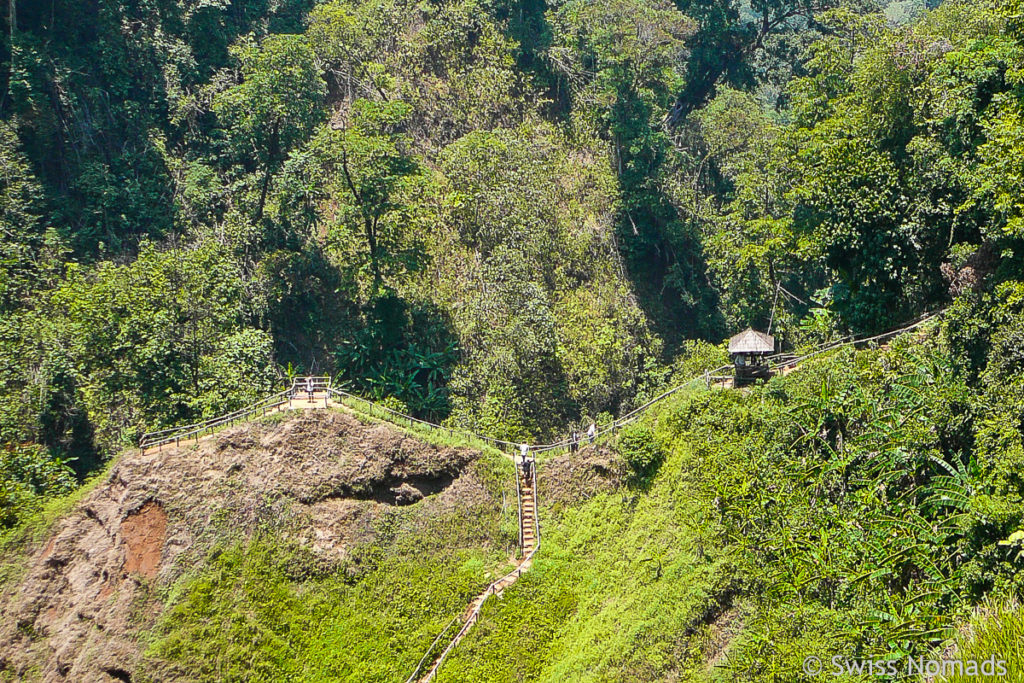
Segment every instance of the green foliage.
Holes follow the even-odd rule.
[[[71,379],[95,428],[107,444],[128,438],[144,426],[175,424],[194,416],[213,416],[262,396],[274,386],[275,373],[270,358],[271,343],[265,332],[246,328],[239,293],[244,284],[241,273],[220,247],[209,243],[192,248],[163,251],[145,245],[137,260],[127,267],[104,262],[93,274],[70,266],[66,280],[53,294],[54,301],[67,316],[53,340],[55,350],[68,360]]]
[[[311,12],[308,36],[326,70],[333,90],[348,102],[361,97],[387,101],[401,100],[416,104],[411,109],[410,131],[427,146],[439,149],[471,131],[514,125],[531,106],[529,88],[523,75],[514,68],[516,44],[508,38],[493,13],[494,4],[472,0],[424,5],[405,0],[376,0],[356,3],[342,0],[322,3]]]
[[[303,36],[269,36],[259,45],[242,43],[233,48],[232,55],[239,65],[241,82],[217,94],[211,107],[228,131],[229,150],[250,169],[261,169],[263,175],[253,221],[259,222],[262,218],[270,182],[273,174],[291,150],[309,136],[317,122],[323,117],[322,105],[325,87],[316,64],[315,54]]]
[[[59,1],[50,15],[22,2],[11,45],[0,149],[4,170],[2,306],[14,316],[5,324],[3,353],[47,369],[47,381],[32,381],[28,369],[5,369],[0,422],[9,433],[78,455],[103,451],[139,424],[164,424],[236,405],[256,392],[225,386],[258,374],[264,388],[273,362],[333,374],[375,397],[392,397],[418,412],[525,440],[553,435],[584,414],[621,413],[666,384],[673,372],[658,365],[688,356],[688,337],[717,342],[741,326],[768,327],[789,343],[888,326],[963,290],[1018,273],[1013,201],[1020,37],[1011,10],[950,3],[903,27],[887,26],[882,15],[846,3],[835,11],[803,2],[734,3],[606,1],[516,5],[476,0],[424,5],[402,0],[251,3],[244,8],[169,0],[157,9],[116,3],[93,12]],[[119,269],[148,254],[147,237],[158,251],[217,249],[217,265],[183,277],[162,294],[143,276],[146,304],[109,289],[131,286]],[[190,350],[167,340],[173,317],[195,321]],[[391,326],[375,314],[379,301],[402,301],[404,322]],[[168,299],[164,318],[150,324],[123,308],[157,309],[156,297]],[[117,335],[147,344],[146,351],[122,354]],[[77,342],[59,330],[70,305]],[[103,301],[69,302],[78,288]]]
[[[643,317],[614,266],[614,248],[593,214],[591,201],[612,202],[605,192],[609,179],[584,149],[578,149],[546,127],[467,135],[444,151],[441,168],[450,189],[451,230],[438,253],[439,267],[454,268],[453,251],[470,270],[457,281],[439,283],[460,336],[461,360],[452,378],[453,407],[462,422],[521,441],[561,428],[580,412],[598,412],[626,402],[642,379],[640,371],[652,342]]]
[[[650,428],[640,423],[625,427],[618,436],[616,445],[619,452],[633,470],[636,476],[641,478],[650,475],[655,468],[659,465],[664,457],[664,452]]]
[[[0,455],[0,521],[0,529],[12,526],[37,509],[42,501],[68,493],[75,487],[76,483],[73,471],[60,458],[54,459],[43,449],[37,446],[22,446],[6,445]]]
[[[18,149],[20,145],[14,130],[5,123],[0,123],[0,232],[3,236],[0,246],[0,312],[5,311],[25,298],[32,289],[32,279],[36,272],[36,259],[41,246],[39,207],[42,192],[36,180],[31,173],[27,161]]]
[[[403,103],[377,103],[359,99],[353,104],[352,125],[340,130],[323,126],[306,148],[290,160],[283,177],[282,219],[284,223],[301,234],[307,234],[317,228],[326,231],[328,248],[336,251],[348,262],[347,252],[354,251],[359,255],[354,260],[357,267],[367,267],[373,279],[374,295],[390,279],[406,270],[413,270],[422,265],[416,244],[410,237],[416,226],[426,224],[427,216],[412,212],[412,203],[422,189],[416,160],[405,151],[409,141],[398,130],[408,116],[409,108]]]
[[[548,11],[548,19],[556,31],[548,56],[569,83],[576,106],[574,121],[581,128],[594,130],[608,142],[611,163],[617,175],[621,198],[615,218],[616,239],[645,308],[653,312],[653,319],[675,343],[681,328],[688,335],[706,334],[712,327],[710,293],[699,283],[703,257],[692,226],[681,221],[665,191],[675,154],[664,122],[674,94],[683,81],[681,51],[695,27],[693,21],[668,2],[649,3],[628,0],[611,2],[569,2]]]
[[[506,605],[494,605],[447,666],[442,677],[508,680],[519,674],[538,680],[660,679],[672,672],[682,680],[803,680],[800,666],[805,656],[862,658],[928,656],[984,596],[1020,596],[1014,535],[1022,517],[998,472],[979,467],[976,437],[995,414],[1016,412],[972,392],[933,332],[925,344],[921,338],[897,340],[888,350],[837,353],[746,393],[699,390],[680,395],[658,413],[654,427],[634,426],[622,431],[617,450],[635,467],[651,461],[663,446],[665,462],[646,479],[643,489],[626,488],[550,509],[545,524],[544,552]],[[1003,642],[1012,642],[1012,625],[992,629]],[[1002,352],[993,347],[990,362],[999,364]],[[712,630],[719,650],[707,650]],[[712,673],[711,660],[726,668]]]
[[[402,405],[402,412],[408,411],[435,420],[448,416],[449,407],[447,386],[451,375],[451,367],[458,357],[457,343],[443,317],[429,306],[410,307],[403,300],[391,296],[376,299],[367,314],[364,327],[356,332],[353,338],[342,343],[335,355],[338,367],[342,368],[342,383],[353,388],[357,394],[375,399],[392,399]]]
[[[68,462],[82,475],[142,431],[233,409],[273,389],[279,370],[323,372],[390,406],[520,441],[553,437],[586,414],[607,420],[726,359],[720,341],[743,326],[768,327],[788,346],[888,327],[956,298],[935,348],[896,343],[888,350],[838,356],[743,395],[699,391],[686,394],[654,424],[624,431],[618,444],[645,486],[576,505],[557,520],[522,600],[487,607],[494,624],[521,609],[537,630],[528,641],[481,629],[450,676],[512,679],[517,663],[536,679],[706,677],[710,625],[734,606],[744,627],[725,649],[739,680],[789,680],[812,638],[827,652],[887,655],[929,649],[980,596],[1020,594],[1015,536],[1024,518],[1022,266],[1022,25],[1020,3],[888,4],[885,16],[859,3],[572,0],[552,2],[366,0],[86,3],[15,3],[18,22],[3,36],[0,113],[0,446],[6,525],[68,487]],[[430,597],[416,593],[428,573],[410,551],[359,588],[339,575],[298,580],[280,567],[296,550],[262,538],[232,547],[184,586],[153,650],[199,677],[320,676],[331,666],[359,679],[394,677],[437,628],[424,604],[456,609],[482,583],[479,554],[436,555],[449,574]],[[366,649],[375,636],[366,611],[382,612],[397,659]]]

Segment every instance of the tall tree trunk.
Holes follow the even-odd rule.
[[[376,235],[376,226],[379,217],[371,217],[370,212],[352,178],[348,165],[347,151],[342,147],[342,170],[347,186],[358,204],[363,217],[365,236],[368,244],[370,263],[374,281],[374,294],[378,293],[383,281],[378,258],[378,247]]]
[[[269,184],[272,173],[272,165],[270,161],[268,161],[264,177],[262,183],[260,197],[256,213],[254,217],[254,222],[259,223],[263,216],[266,199],[268,192]]]
[[[7,68],[7,86],[5,90],[6,95],[13,96],[10,88],[13,77],[15,58],[15,44],[17,25],[16,17],[17,7],[17,0],[9,0],[8,5],[9,41],[8,46],[9,56]]]

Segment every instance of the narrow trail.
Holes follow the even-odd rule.
[[[519,444],[470,431],[443,426],[403,414],[332,386],[329,377],[296,378],[290,388],[237,411],[199,423],[148,433],[142,436],[138,445],[143,452],[159,449],[168,444],[178,445],[210,438],[221,428],[273,413],[294,410],[338,409],[390,422],[397,426],[459,434],[471,444],[474,440],[493,447],[515,464],[519,522],[519,557],[513,570],[492,583],[472,600],[464,613],[454,618],[437,636],[406,683],[428,683],[434,679],[447,657],[478,621],[481,609],[490,597],[500,595],[532,567],[534,557],[541,547],[535,455],[568,451],[573,444],[569,437],[554,443],[531,447],[529,461],[525,463],[520,455],[513,455],[519,448]],[[813,347],[802,355],[780,354],[769,357],[772,372],[785,375],[798,368],[801,363],[829,351],[858,344],[877,343],[914,330],[944,314],[944,310],[922,317],[897,329],[877,335],[857,338],[851,337]],[[732,368],[728,364],[703,373],[662,393],[598,430],[597,438],[613,434],[621,427],[637,420],[655,405],[685,388],[704,385],[718,389],[730,386],[730,380],[719,373]],[[459,630],[447,641],[443,640],[455,625],[460,625]],[[443,642],[447,642],[443,650],[437,651]]]

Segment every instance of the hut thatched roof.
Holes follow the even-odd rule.
[[[775,341],[773,336],[749,328],[729,339],[728,350],[730,354],[772,354],[775,350]]]

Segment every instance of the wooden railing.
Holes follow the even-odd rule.
[[[530,569],[534,558],[541,546],[537,478],[537,466],[531,468],[534,510],[535,545],[528,554],[524,557],[516,568],[491,583],[483,593],[477,596],[476,604],[466,617],[461,628],[449,642],[444,651],[433,661],[428,674],[421,679],[417,678],[430,654],[434,652],[442,636],[449,631],[454,620],[436,637],[405,683],[412,683],[419,679],[419,683],[429,683],[440,669],[447,657],[477,621],[484,605],[490,597],[500,592],[520,578],[524,572]],[[522,508],[520,502],[520,547],[522,547],[523,530],[522,525]],[[519,466],[517,461],[516,468],[517,494],[520,486]]]
[[[457,434],[470,440],[474,439],[505,452],[511,452],[520,448],[518,443],[484,435],[465,429],[446,426],[411,416],[392,409],[380,404],[347,392],[332,386],[329,391],[340,403],[372,417],[378,417],[383,416],[398,425],[406,425],[412,428],[418,428],[453,435]]]
[[[533,501],[534,513],[535,535],[535,550],[530,554],[531,558],[537,548],[539,549],[541,542],[540,515],[539,500],[539,493],[537,481],[537,468],[535,461],[531,469],[533,481]]]
[[[258,415],[266,415],[268,411],[272,411],[289,402],[290,396],[290,391],[283,391],[260,400],[241,409],[194,424],[147,433],[140,438],[139,447],[144,450],[173,443],[177,445],[193,439],[197,441],[203,436],[212,433],[220,427],[229,426],[238,422],[249,419]]]
[[[331,383],[329,376],[295,378],[290,388],[259,400],[243,408],[193,424],[146,433],[139,439],[139,447],[144,450],[173,443],[177,445],[192,440],[198,441],[201,437],[212,433],[222,427],[229,426],[256,416],[263,416],[292,401],[306,390],[306,379],[312,379],[315,393],[323,394],[326,402]]]
[[[401,425],[439,431],[451,435],[458,434],[470,440],[474,439],[505,452],[513,452],[519,448],[518,443],[477,433],[471,430],[444,426],[405,414],[335,387],[328,376],[314,377],[316,393],[323,393],[325,402],[332,396],[345,405],[371,416],[380,416]],[[140,448],[149,448],[196,439],[220,427],[261,414],[278,407],[303,391],[306,378],[297,378],[289,389],[256,402],[242,409],[195,424],[147,433],[140,440]],[[886,340],[912,330],[942,315],[946,311],[942,310],[921,317],[907,325],[880,334],[862,337],[848,337],[816,346],[798,356],[788,352],[767,357],[773,370],[794,365],[816,356],[842,347]],[[732,369],[732,365],[724,365],[705,372],[658,395],[622,416],[599,428],[594,438],[604,437],[635,421],[654,405],[686,388],[695,387],[712,379],[719,380],[729,376],[723,373]],[[574,443],[569,436],[557,442],[532,446],[531,453],[551,455],[569,450]]]
[[[517,502],[519,547],[521,551],[524,547],[523,514],[523,501],[521,481],[517,471],[515,478],[516,482]],[[536,508],[536,499],[534,504]]]

